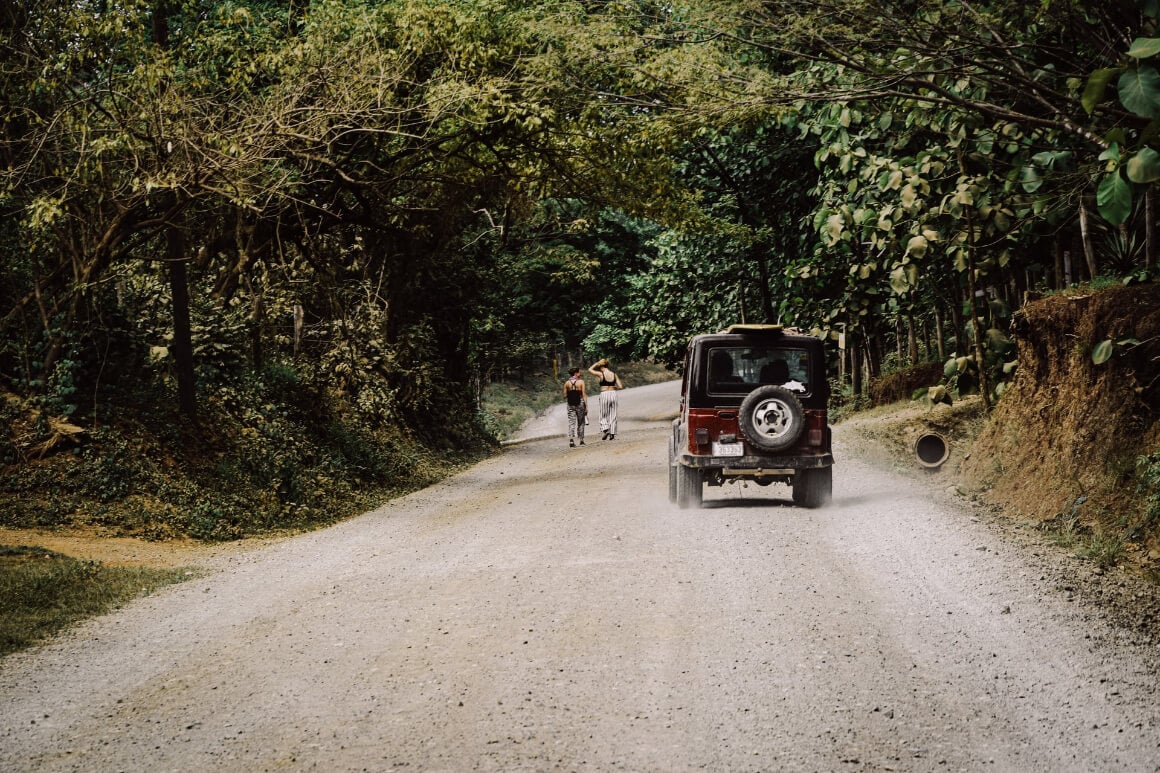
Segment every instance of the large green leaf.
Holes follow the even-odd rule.
[[[929,244],[927,237],[923,235],[917,235],[909,239],[906,250],[906,255],[922,258],[927,251]]]
[[[1117,172],[1113,172],[1106,175],[1101,181],[1097,189],[1097,203],[1100,215],[1110,223],[1114,225],[1118,225],[1126,221],[1131,213],[1132,203],[1132,193],[1130,184]]]
[[[953,404],[953,399],[947,387],[943,385],[938,385],[929,389],[926,394],[932,403],[944,403],[949,405]]]
[[[1144,65],[1125,71],[1120,77],[1117,84],[1120,100],[1124,107],[1140,117],[1152,118],[1160,111],[1160,72],[1150,65]]]
[[[1042,151],[1032,156],[1032,160],[1036,166],[1051,170],[1060,170],[1068,168],[1071,163],[1073,155],[1072,151],[1066,150],[1057,150],[1053,151]]]
[[[1028,193],[1034,193],[1039,190],[1043,183],[1043,178],[1041,172],[1036,167],[1028,165],[1023,167],[1021,171],[1021,184],[1024,190]]]
[[[913,289],[917,284],[919,275],[917,266],[913,264],[897,265],[890,275],[889,281],[892,289],[897,295],[902,295]]]
[[[1091,114],[1095,108],[1103,99],[1108,84],[1113,77],[1123,72],[1124,68],[1107,68],[1097,70],[1089,77],[1081,98],[1081,103],[1087,113]]]
[[[1151,148],[1145,147],[1127,162],[1125,170],[1128,177],[1132,182],[1141,183],[1149,183],[1160,180],[1160,154]]]
[[[1108,361],[1111,357],[1114,350],[1113,341],[1109,339],[1100,342],[1093,348],[1091,357],[1094,364],[1099,365]]]
[[[1133,42],[1128,52],[1128,56],[1138,59],[1146,59],[1160,54],[1160,38],[1136,38]]]

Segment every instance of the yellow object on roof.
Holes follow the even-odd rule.
[[[735,324],[729,326],[725,332],[730,333],[771,333],[782,332],[784,329],[782,325],[754,324]]]

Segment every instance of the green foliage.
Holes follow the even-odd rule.
[[[982,357],[981,362],[974,346],[975,332],[974,325],[968,323],[965,333],[967,340],[972,344],[971,354],[953,356],[944,363],[942,382],[915,396],[915,400],[924,397],[932,403],[953,404],[953,395],[965,396],[979,393],[986,375],[986,382],[990,387],[992,397],[1000,398],[1017,371],[1016,345],[1002,329],[1009,327],[1011,311],[1006,304],[994,300],[981,305],[980,327],[984,330],[984,338],[981,343]],[[969,313],[969,306],[963,310]]]
[[[1082,506],[1089,500],[1085,494],[1067,498],[1067,509],[1058,513],[1053,518],[1045,520],[1037,526],[1040,530],[1048,533],[1061,546],[1069,548],[1080,545],[1090,537],[1091,529],[1082,521]]]
[[[1087,559],[1106,569],[1116,566],[1123,558],[1125,554],[1125,545],[1122,539],[1115,535],[1096,533],[1086,540],[1076,552],[1079,557]]]
[[[793,257],[800,253],[803,242],[799,221],[808,214],[812,198],[803,194],[801,182],[815,174],[807,154],[774,120],[760,118],[725,127],[706,126],[685,135],[675,149],[677,179],[697,193],[700,209],[695,221],[652,234],[645,248],[648,263],[623,278],[620,287],[595,307],[599,322],[585,340],[585,350],[637,359],[654,358],[675,367],[681,363],[689,336],[743,320],[790,323],[813,315],[806,308],[816,296],[789,269]]]
[[[1050,533],[1059,544],[1075,550],[1077,556],[1093,561],[1105,568],[1113,566],[1122,560],[1129,543],[1142,543],[1154,532],[1156,524],[1160,522],[1160,453],[1142,455],[1135,460],[1136,482],[1135,490],[1142,500],[1142,510],[1137,517],[1127,516],[1120,517],[1117,528],[1085,526],[1080,509],[1089,501],[1083,494],[1068,500],[1068,509],[1042,524],[1040,528]]]
[[[395,494],[429,484],[473,456],[459,449],[485,449],[488,443],[470,415],[458,414],[457,427],[440,441],[413,438],[392,425],[383,425],[283,362],[204,394],[203,429],[183,424],[163,395],[140,390],[133,397],[148,402],[117,406],[118,423],[87,431],[72,452],[56,444],[42,457],[7,467],[0,476],[0,523],[9,526],[67,527],[96,525],[117,532],[157,539],[186,535],[205,540],[222,540],[279,530],[312,528],[358,513]],[[9,411],[22,427],[31,419],[10,403]],[[20,440],[19,452],[36,440]]]
[[[1091,359],[1094,365],[1101,365],[1107,362],[1115,353],[1117,348],[1123,351],[1139,345],[1140,341],[1134,338],[1124,338],[1119,340],[1106,339],[1095,344],[1092,349],[1091,354]]]
[[[848,384],[843,384],[835,379],[831,379],[829,414],[830,421],[835,424],[852,415],[866,410],[872,407],[870,398],[865,394],[853,394]]]

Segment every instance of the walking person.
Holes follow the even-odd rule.
[[[566,399],[568,428],[569,446],[574,448],[577,439],[581,446],[585,445],[584,439],[587,409],[587,399],[585,382],[580,376],[580,368],[574,367],[569,370],[569,378],[565,381],[563,392]]]
[[[617,391],[624,388],[620,379],[610,368],[608,359],[601,359],[589,367],[588,372],[599,378],[600,396],[600,425],[603,440],[614,440],[617,430],[617,416],[618,402]]]

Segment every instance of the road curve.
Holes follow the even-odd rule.
[[[1021,552],[965,509],[845,451],[839,432],[833,506],[818,510],[794,509],[785,486],[707,489],[705,509],[680,511],[667,502],[665,433],[677,399],[674,383],[623,391],[618,438],[569,450],[553,415],[501,455],[437,485],[331,528],[212,563],[206,576],[130,604],[42,646],[0,661],[0,771],[518,770],[665,771],[1155,771],[1160,770],[1160,701],[1156,701],[1157,647],[1076,604],[1066,589],[1046,584]]]

